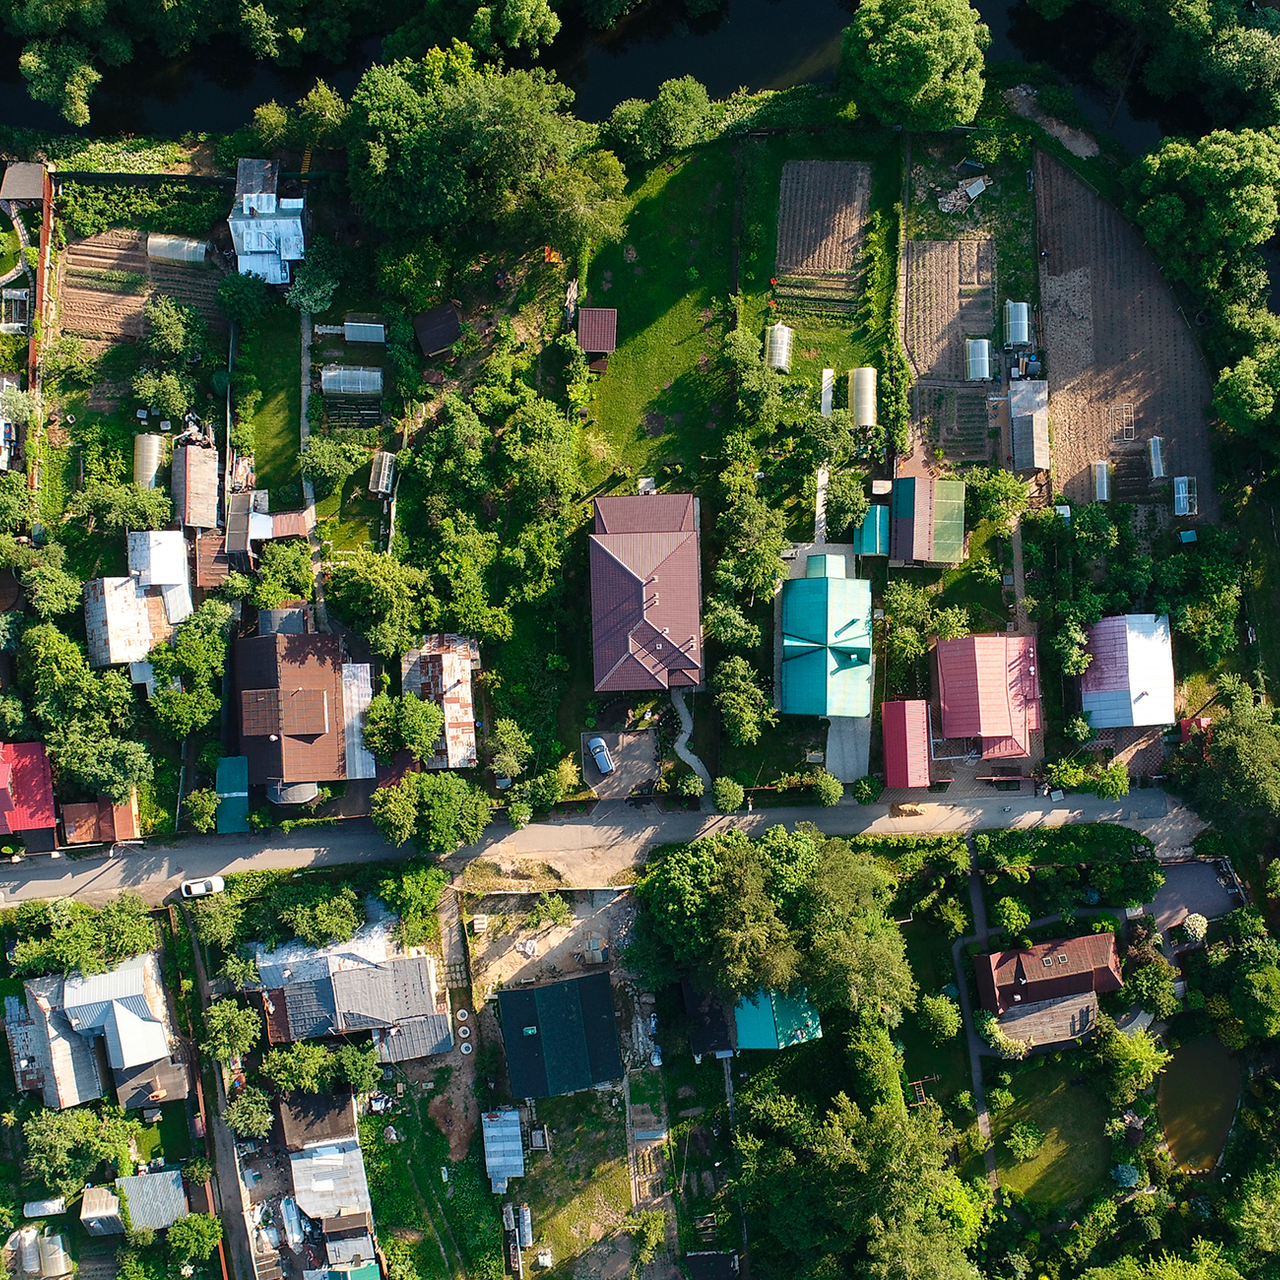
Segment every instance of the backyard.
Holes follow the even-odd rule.
[[[938,1046],[922,1026],[919,1011],[907,1013],[893,1035],[904,1045],[904,1068],[908,1081],[921,1081],[926,1094],[945,1104],[959,1092],[971,1088],[969,1062],[963,1032]],[[954,994],[955,975],[949,937],[936,924],[923,920],[916,920],[901,926],[910,966],[922,996],[939,994],[948,986]]]
[[[1036,1208],[1038,1216],[1063,1211],[1095,1194],[1105,1183],[1110,1162],[1110,1144],[1103,1131],[1108,1112],[1105,1102],[1078,1074],[1083,1064],[1068,1051],[1060,1063],[1049,1059],[1034,1059],[1014,1076],[1010,1087],[1015,1103],[991,1114],[997,1166],[1001,1184],[1020,1194]],[[1044,1135],[1043,1144],[1031,1159],[1016,1161],[1005,1142],[1014,1125],[1020,1122],[1032,1124]],[[992,1060],[992,1067],[1001,1070],[1003,1065]]]
[[[299,462],[301,409],[301,330],[298,314],[293,308],[273,307],[268,310],[253,339],[252,362],[262,393],[262,400],[252,420],[255,438],[255,471],[258,487],[270,490],[272,509],[296,507],[301,501]]]

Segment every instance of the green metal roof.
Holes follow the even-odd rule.
[[[890,507],[881,503],[870,507],[866,516],[860,526],[855,530],[853,543],[855,555],[865,555],[888,556],[890,544]]]
[[[871,582],[843,577],[842,556],[809,557],[808,571],[825,571],[829,576],[787,580],[783,587],[782,602],[783,651],[781,673],[781,711],[792,715],[870,717],[872,702],[871,633]]]
[[[933,506],[933,561],[943,563],[960,563],[964,557],[964,525],[965,485],[963,481],[946,479],[934,481]]]
[[[217,833],[241,833],[249,831],[248,764],[246,756],[224,758],[218,762],[215,786],[219,799],[216,813]]]

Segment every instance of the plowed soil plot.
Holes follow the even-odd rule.
[[[1078,501],[1093,500],[1091,462],[1107,459],[1127,480],[1147,466],[1148,439],[1162,437],[1165,475],[1196,477],[1200,516],[1215,521],[1219,516],[1205,414],[1211,395],[1209,380],[1187,326],[1139,233],[1117,212],[1052,157],[1037,152],[1035,185],[1041,251],[1041,294],[1049,380],[1056,488]],[[1148,481],[1148,500],[1165,504],[1168,480]],[[1125,491],[1127,501],[1142,500],[1137,493]]]
[[[782,170],[777,243],[777,275],[815,276],[850,273],[855,265],[868,208],[871,177],[870,164],[855,162],[813,161],[788,161]]]
[[[145,232],[130,230],[113,230],[72,243],[64,253],[60,267],[60,309],[62,329],[78,334],[107,340],[136,339],[143,335],[143,306],[150,296],[166,295],[193,306],[214,330],[226,330],[226,317],[217,304],[217,290],[223,273],[216,267],[166,262],[147,258]]]
[[[990,336],[994,326],[994,307],[992,293],[994,253],[990,240],[907,241],[906,344],[913,367],[921,380],[959,381],[964,378],[965,338]]]

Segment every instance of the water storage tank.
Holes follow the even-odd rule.
[[[155,259],[174,262],[204,264],[210,245],[205,241],[153,233],[147,236],[147,257]]]
[[[990,340],[983,338],[981,339],[966,339],[966,379],[972,381],[986,381],[991,379],[991,363]]]
[[[878,425],[877,389],[877,370],[873,367],[859,367],[851,371],[849,377],[849,404],[853,414],[855,425],[861,427]]]
[[[1031,345],[1029,304],[1025,302],[1016,302],[1006,299],[1005,308],[1005,348],[1027,346]]]
[[[155,434],[140,434],[135,436],[134,451],[134,480],[142,488],[155,488],[157,483],[157,473],[162,461],[164,440],[163,436]]]
[[[790,373],[793,336],[793,330],[784,324],[779,323],[766,327],[765,362],[768,367],[785,373]]]

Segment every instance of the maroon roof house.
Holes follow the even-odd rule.
[[[599,692],[694,688],[702,683],[703,667],[700,609],[699,510],[697,499],[690,494],[652,495],[596,498],[594,531],[589,537],[595,690]]]
[[[609,355],[617,349],[617,310],[602,308],[580,308],[578,314],[577,338],[579,347],[584,353],[596,355]]]
[[[975,957],[975,977],[981,1006],[998,1016],[1002,1026],[1011,1037],[1041,1044],[1076,1038],[1092,1030],[1097,1018],[1097,994],[1118,991],[1124,983],[1114,934],[1106,932],[1040,944],[1027,950],[1009,950]]]

